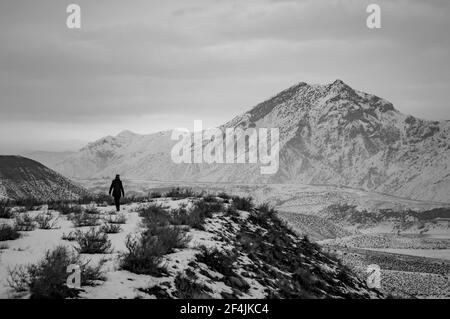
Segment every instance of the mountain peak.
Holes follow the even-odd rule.
[[[336,79],[334,82],[328,85],[328,88],[336,90],[353,90],[352,88],[343,81],[339,79]]]
[[[340,79],[336,79],[331,85],[346,85],[345,82]]]

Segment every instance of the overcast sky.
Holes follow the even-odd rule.
[[[428,119],[450,119],[448,98],[450,93],[450,0],[420,1],[387,1],[249,0],[158,0],[126,1],[0,0],[0,153],[15,153],[25,149],[60,150],[77,148],[90,141],[128,129],[138,133],[149,133],[177,127],[192,128],[194,119],[202,119],[207,127],[221,124],[280,91],[298,82],[329,83],[338,78],[353,87],[388,99],[402,112]],[[377,2],[382,7],[382,29],[370,30],[366,27],[366,5]],[[79,31],[66,28],[66,6],[74,2],[81,6],[82,27]]]

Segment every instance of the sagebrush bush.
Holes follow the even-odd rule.
[[[30,215],[26,213],[24,214],[20,214],[15,217],[15,221],[16,229],[20,231],[32,231],[36,228],[36,224],[33,217]]]
[[[162,194],[161,193],[156,191],[151,191],[153,192],[150,192],[148,197],[151,198],[161,198],[162,196]]]
[[[225,200],[227,200],[231,199],[231,196],[224,192],[221,192],[217,194],[217,197],[221,198]]]
[[[260,205],[255,209],[257,210],[259,214],[264,215],[268,216],[266,217],[271,217],[275,215],[276,211],[275,211],[274,207],[273,207],[268,203],[264,203]]]
[[[77,289],[67,287],[67,270],[70,265],[79,265],[81,273],[81,286],[95,285],[97,281],[104,280],[103,274],[101,270],[102,263],[95,267],[88,266],[88,263],[82,261],[79,255],[62,246],[58,246],[53,250],[46,251],[44,258],[36,264],[25,266],[19,266],[9,271],[9,275],[7,279],[9,286],[17,291],[25,291],[29,290],[32,298],[59,299],[76,297],[78,293]]]
[[[110,224],[126,224],[126,219],[127,221],[125,214],[119,213],[121,214],[114,215],[110,215],[104,218],[105,222],[109,223]]]
[[[233,196],[232,199],[232,204],[236,209],[244,211],[250,211],[254,206],[252,197],[245,197]]]
[[[64,240],[71,241],[75,241],[77,239],[76,232],[72,231],[67,234],[63,233],[62,237],[60,237]]]
[[[76,250],[80,253],[87,254],[106,254],[111,252],[111,248],[112,244],[108,238],[107,234],[103,232],[92,227],[89,231],[85,232],[78,230],[76,233],[76,240],[79,246]]]
[[[206,206],[207,205],[198,205],[194,204],[190,209],[187,209],[185,205],[181,205],[181,206],[175,209],[171,210],[169,218],[169,222],[173,225],[185,225],[194,228],[202,230],[204,229],[204,221],[206,217],[211,217],[211,214]]]
[[[74,224],[74,227],[95,226],[99,225],[100,221],[100,216],[98,215],[92,214],[88,214],[84,212],[80,213],[78,213],[69,215],[68,219]]]
[[[170,223],[174,225],[189,225],[191,224],[190,219],[190,212],[186,207],[186,205],[181,205],[181,206],[177,208],[170,211]]]
[[[165,226],[169,224],[170,220],[170,216],[166,209],[165,209],[160,205],[150,204],[150,205],[142,207],[139,211],[139,216],[143,218],[144,225],[148,225],[152,224],[160,226]]]
[[[202,200],[198,200],[200,201],[195,202],[191,209],[189,211],[189,216],[188,225],[193,228],[199,229],[200,230],[204,230],[205,218],[211,218],[214,211],[220,211],[224,206],[220,203],[207,203]]]
[[[105,233],[108,234],[112,234],[121,232],[122,229],[120,225],[118,224],[112,224],[109,223],[105,224],[100,227],[100,231]]]
[[[65,202],[61,201],[51,201],[47,203],[47,209],[50,210],[58,210],[56,209],[63,205],[68,205]]]
[[[57,223],[59,218],[55,218],[51,213],[41,213],[34,218],[34,220],[37,224],[39,229],[55,229],[58,227]]]
[[[15,227],[11,226],[7,224],[1,224],[0,227],[0,241],[14,240],[20,237],[20,234]]]
[[[156,237],[161,250],[162,255],[166,254],[171,253],[177,248],[185,248],[187,245],[190,239],[184,231],[184,230],[179,227],[175,226],[162,226],[152,225],[144,232],[143,236]]]
[[[203,198],[194,203],[190,209],[186,209],[186,205],[181,205],[178,209],[173,209],[169,212],[160,205],[151,204],[140,209],[139,215],[144,218],[143,222],[145,226],[151,225],[166,226],[170,224],[175,225],[185,225],[202,230],[204,229],[204,220],[211,217],[213,212],[219,212],[224,210],[224,205],[220,202],[206,202]]]
[[[224,205],[222,203],[218,202],[206,202],[205,200],[201,199],[194,203],[193,207],[199,209],[203,211],[206,217],[212,217],[212,213],[215,212],[219,212],[224,209]]]
[[[16,214],[26,213],[28,211],[23,207],[15,207],[14,212]]]
[[[265,226],[268,221],[273,219],[273,218],[276,214],[276,212],[274,208],[267,203],[262,203],[264,204],[259,205],[255,210],[251,212],[250,220],[256,224],[258,225]]]
[[[186,189],[174,188],[170,190],[165,194],[165,197],[169,197],[173,198],[178,199],[193,197],[197,197],[200,195],[196,193],[191,189]]]
[[[100,205],[113,205],[114,201],[112,197],[107,194],[102,193],[102,194],[89,195],[79,198],[77,202],[81,205],[87,205],[85,204],[91,205],[92,203],[96,203]]]
[[[7,201],[0,201],[0,218],[10,219],[14,217],[14,215],[10,207],[8,206],[9,202]]]
[[[206,207],[211,213],[216,212],[222,212],[224,209],[224,204],[220,202],[216,201],[218,202],[204,202],[206,203]]]
[[[218,197],[212,194],[206,194],[203,198],[204,201],[209,203],[216,202],[218,201]]]
[[[145,274],[159,276],[166,270],[162,264],[162,253],[161,244],[156,237],[150,236],[145,236],[133,237],[129,235],[126,239],[126,247],[128,251],[122,255],[121,264],[121,268],[128,271],[138,274]]]
[[[23,207],[25,211],[32,211],[36,209],[38,207],[43,204],[42,202],[37,200],[37,199],[30,197],[28,198],[26,198],[16,199],[14,204],[18,206],[22,206]]]
[[[61,202],[54,202],[56,203],[49,204],[48,207],[49,210],[53,210],[57,211],[63,215],[78,214],[82,213],[82,209],[80,205],[72,204]]]
[[[10,287],[17,292],[24,292],[28,290],[29,290],[30,282],[30,277],[28,273],[28,266],[18,265],[12,269],[8,269],[8,273],[7,282],[8,286]]]
[[[114,205],[114,199],[107,194],[97,194],[83,197],[78,200],[78,204],[86,205],[95,206],[105,207],[109,205]],[[148,202],[148,196],[141,196],[133,195],[129,192],[126,197],[121,198],[121,203],[125,205],[126,204],[141,202]]]
[[[233,205],[229,205],[226,209],[225,211],[226,215],[227,215],[231,216],[236,217],[240,216],[239,212],[237,210]]]
[[[209,268],[226,276],[230,276],[234,275],[233,267],[233,263],[236,261],[237,255],[230,251],[221,251],[216,248],[208,248],[204,246],[200,246],[200,252],[196,256],[197,261],[206,264]]]
[[[179,273],[178,273],[174,281],[176,292],[175,290],[174,294],[177,298],[184,299],[208,299],[212,297],[207,294],[207,292],[211,292],[210,288],[196,281],[195,278],[190,278]]]
[[[192,209],[189,214],[189,223],[188,225],[193,228],[200,230],[204,230],[205,228],[204,226],[206,217],[203,211],[199,209]]]
[[[0,218],[6,219],[10,219],[14,218],[14,214],[12,210],[10,208],[6,208],[6,209],[2,211],[0,207]]]
[[[152,295],[156,297],[156,299],[172,299],[173,297],[168,292],[168,291],[167,287],[164,287],[166,282],[164,282],[160,285],[155,285],[148,288],[138,288],[138,290],[148,295]]]
[[[100,213],[96,205],[92,204],[89,205],[87,205],[83,210],[82,209],[83,213],[91,215],[99,215]]]
[[[185,205],[181,205],[181,206],[175,209],[171,210],[169,217],[169,222],[173,225],[186,225],[203,231],[205,219],[212,217],[212,212],[217,211],[223,210],[223,205],[220,203],[208,203],[201,200],[193,204],[191,208],[187,209]]]

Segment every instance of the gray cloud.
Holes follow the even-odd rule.
[[[450,87],[450,67],[448,61],[450,41],[446,33],[450,28],[450,3],[446,1],[377,1],[382,7],[382,30],[368,30],[365,26],[365,6],[372,1],[332,0],[328,1],[246,0],[133,1],[133,5],[122,1],[76,1],[82,7],[82,30],[68,30],[65,26],[65,8],[70,2],[52,0],[32,1],[19,0],[0,2],[0,122],[36,131],[33,137],[43,143],[54,134],[69,140],[79,140],[78,132],[83,131],[83,139],[89,140],[124,129],[148,132],[179,125],[190,126],[194,118],[208,119],[211,125],[217,125],[277,92],[299,81],[325,83],[340,78],[356,88],[371,92],[391,100],[400,111],[431,119],[450,118],[448,107],[448,94]],[[44,134],[38,134],[43,124],[48,128]],[[7,125],[1,125],[0,134],[6,133]],[[18,144],[29,137],[18,136]]]

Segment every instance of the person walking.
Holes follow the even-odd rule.
[[[109,195],[114,197],[115,204],[116,208],[116,211],[119,212],[120,210],[120,198],[125,196],[124,194],[124,190],[122,182],[120,179],[120,175],[116,175],[116,177],[112,182],[111,187],[110,185]]]

